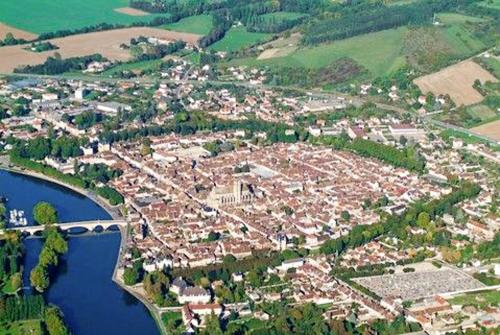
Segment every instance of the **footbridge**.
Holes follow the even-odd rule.
[[[63,230],[68,230],[74,228],[83,228],[92,231],[99,227],[105,230],[111,227],[125,227],[128,223],[124,220],[94,220],[90,221],[85,221],[73,222],[61,223],[54,225]],[[21,231],[19,232],[32,235],[42,231],[46,228],[42,225],[37,226],[27,226],[7,228],[6,231]]]

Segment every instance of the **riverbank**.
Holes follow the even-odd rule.
[[[116,262],[113,273],[112,279],[117,285],[140,301],[149,311],[151,315],[155,321],[159,330],[161,335],[168,335],[165,326],[162,321],[160,309],[155,305],[149,302],[146,296],[142,293],[136,290],[132,287],[126,286],[122,279],[123,271],[121,268],[121,261],[124,251],[125,253],[126,242],[128,239],[128,227],[126,228],[120,227],[121,238],[120,245]]]
[[[61,181],[57,179],[47,176],[41,173],[35,172],[27,169],[14,166],[9,161],[4,158],[7,156],[3,156],[0,160],[0,170],[2,170],[16,173],[43,180],[62,186],[82,195],[88,198],[100,206],[115,220],[124,218],[123,217],[119,210],[119,206],[112,206],[104,199],[93,192],[88,190],[79,188],[73,185],[68,184]]]
[[[142,295],[138,294],[125,285],[122,281],[118,270],[120,266],[123,253],[126,251],[126,243],[128,239],[128,227],[120,227],[120,240],[117,255],[113,265],[114,265],[112,274],[110,279],[114,284],[118,286],[120,290],[125,291],[132,296],[150,312],[148,314],[154,319],[156,326],[155,331],[161,334],[166,334],[165,328],[161,320],[161,315],[154,305],[148,302],[146,298]],[[113,207],[106,203],[95,194],[87,190],[80,189],[72,185],[68,185],[61,181],[30,170],[24,170],[17,167],[9,166],[1,161],[0,164],[0,170],[2,170],[23,176],[30,177],[56,185],[60,186],[69,191],[75,192],[93,202],[105,212],[114,219],[123,219],[124,217],[120,212],[117,207]],[[79,237],[79,235],[72,235],[72,237]],[[36,188],[30,191],[36,192]],[[38,254],[34,258],[38,259]],[[20,191],[25,193],[25,190]],[[84,236],[89,236],[85,234]]]

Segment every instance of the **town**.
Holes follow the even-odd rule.
[[[498,240],[500,221],[495,213],[498,154],[485,144],[466,144],[459,138],[445,139],[423,119],[380,109],[357,98],[318,95],[234,85],[224,87],[208,86],[204,80],[184,86],[181,73],[177,75],[178,83],[84,82],[75,80],[31,79],[1,82],[6,116],[1,122],[4,150],[11,152],[3,164],[30,167],[27,160],[35,161],[37,171],[52,170],[51,177],[68,176],[76,181],[94,172],[96,194],[128,222],[115,278],[134,295],[149,304],[166,329],[191,333],[207,327],[214,317],[224,324],[234,319],[268,321],[273,316],[265,306],[282,302],[318,305],[326,322],[348,319],[358,325],[382,319],[393,323],[404,310],[408,327],[433,334],[479,326],[490,328],[500,323],[500,312],[493,304],[473,311],[453,307],[464,296],[490,294],[497,287],[483,283],[500,274],[499,264],[481,262],[474,254],[465,259],[462,250],[478,243],[488,245]],[[451,200],[464,182],[478,185],[478,194],[427,213],[423,204]],[[388,228],[380,224],[405,215],[415,215],[416,222],[406,223],[406,228]],[[405,156],[371,156],[366,143],[375,143],[388,151],[405,152]],[[177,103],[187,112],[171,112]],[[458,322],[446,318],[463,315]],[[121,125],[111,131],[114,121]],[[175,71],[189,70],[176,66]]]

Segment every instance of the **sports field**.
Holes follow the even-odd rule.
[[[271,38],[271,34],[248,32],[245,27],[239,26],[241,27],[232,27],[226,34],[223,39],[210,46],[209,48],[216,51],[235,51],[258,43],[263,42]]]
[[[130,1],[126,0],[21,0],[11,1],[5,0],[0,2],[0,22],[29,32],[36,33],[50,32],[59,30],[74,29],[80,28],[101,23],[120,24],[129,24],[135,22],[152,20],[156,15],[135,16],[116,11],[116,9],[127,7]]]
[[[170,30],[182,32],[192,33],[201,35],[205,35],[209,33],[213,25],[212,19],[212,15],[199,15],[195,16],[192,16],[182,19],[177,22],[163,26],[161,27]]]

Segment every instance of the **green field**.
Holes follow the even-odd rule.
[[[131,16],[114,11],[114,9],[128,6],[129,0],[25,0],[9,1],[5,0],[0,2],[0,22],[34,33],[52,32],[57,30],[74,29],[80,28],[101,23],[120,24],[129,24],[141,21],[149,21],[159,15],[136,16]]]
[[[248,32],[245,27],[239,26],[241,27],[232,27],[226,34],[223,39],[213,44],[209,48],[216,51],[235,51],[258,43],[263,42],[271,38],[271,34]]]
[[[466,15],[455,13],[440,13],[436,15],[436,16],[438,20],[441,24],[455,24],[459,23],[460,24],[468,22],[476,23],[479,22],[484,22],[488,20],[481,18],[473,16]]]
[[[405,59],[402,53],[401,46],[403,42],[403,38],[406,28],[397,28],[363,35],[313,47],[301,48],[289,55],[284,57],[266,59],[264,60],[250,59],[236,60],[235,64],[293,66],[311,68],[319,68],[324,67],[341,58],[348,57],[353,59],[368,70],[374,76],[378,76],[397,69],[405,64]]]
[[[495,9],[500,10],[500,0],[488,0],[477,3],[481,6]]]
[[[198,16],[193,16],[182,19],[175,23],[169,24],[161,27],[166,29],[175,31],[191,33],[195,34],[204,35],[208,34],[212,28],[213,24],[211,15],[196,15]]]
[[[487,65],[489,70],[498,78],[500,78],[500,60],[493,58],[490,57],[490,58],[485,59],[484,57],[482,61]]]
[[[446,40],[453,49],[454,52],[457,56],[462,57],[472,56],[485,48],[486,46],[482,41],[474,37],[469,31],[465,29],[462,25],[455,24],[443,29],[442,33]]]
[[[473,305],[482,308],[489,306],[500,306],[500,291],[482,291],[484,292],[472,293],[463,295],[455,297],[449,300],[450,304],[455,305]]]

